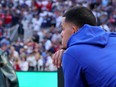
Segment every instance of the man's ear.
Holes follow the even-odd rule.
[[[73,33],[77,32],[77,30],[78,30],[76,26],[73,26]]]

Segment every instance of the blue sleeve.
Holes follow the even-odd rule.
[[[84,80],[82,72],[82,67],[81,66],[73,56],[69,54],[65,53],[64,54],[62,60],[62,64],[64,75],[64,77],[65,87],[85,87],[84,81],[83,78]]]

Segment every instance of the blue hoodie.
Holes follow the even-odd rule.
[[[85,24],[81,29],[70,37],[67,44],[67,50],[65,51],[63,55],[62,62],[63,69],[65,82],[65,87],[116,87],[116,33],[106,33],[104,30],[97,26],[92,26]]]

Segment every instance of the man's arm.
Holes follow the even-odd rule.
[[[64,87],[64,78],[61,65],[62,61],[62,56],[65,50],[66,49],[61,49],[59,50],[55,53],[54,53],[52,57],[53,61],[53,63],[58,69],[58,87]]]
[[[64,53],[62,61],[63,71],[64,73],[65,87],[85,87],[85,85],[86,85],[84,81],[85,81],[85,79],[83,73],[82,67],[79,63],[72,55],[65,53]]]
[[[62,67],[61,66],[62,60],[62,56],[65,50],[63,49],[61,49],[59,50],[53,54],[52,58],[53,60],[53,64],[58,68]]]

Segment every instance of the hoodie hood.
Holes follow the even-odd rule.
[[[68,47],[79,44],[87,44],[99,46],[106,46],[108,42],[109,37],[109,33],[106,33],[103,29],[98,26],[91,26],[87,24],[85,24],[82,28],[78,29],[80,30],[78,31],[71,36],[68,41],[67,46]]]

